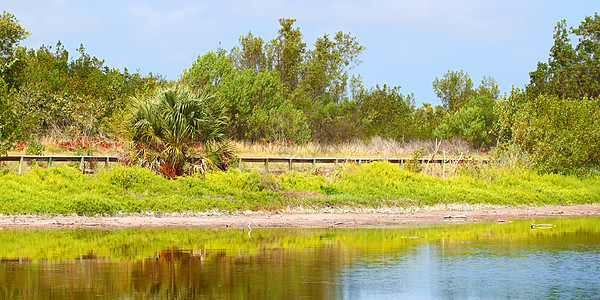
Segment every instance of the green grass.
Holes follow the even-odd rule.
[[[233,212],[249,210],[279,210],[289,208],[375,208],[425,206],[454,203],[465,204],[532,205],[558,204],[563,205],[600,202],[600,176],[580,177],[550,174],[541,175],[534,171],[522,169],[513,170],[485,167],[476,172],[459,175],[446,179],[409,172],[387,162],[376,162],[359,166],[355,165],[343,166],[328,178],[293,172],[278,176],[233,170],[209,173],[195,177],[182,177],[175,180],[167,180],[144,168],[119,166],[106,170],[102,170],[95,176],[85,175],[75,169],[66,167],[45,169],[35,168],[21,176],[10,172],[0,172],[0,213],[8,215],[20,214],[109,215],[139,213],[178,213]]]

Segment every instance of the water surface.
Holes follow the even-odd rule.
[[[275,229],[157,228],[95,229],[0,229],[0,298],[38,299],[137,298],[312,299],[485,298],[600,298],[600,218],[573,218],[540,220],[534,222],[555,225],[546,229],[531,229],[531,220],[498,223],[413,225],[401,228],[341,229]]]

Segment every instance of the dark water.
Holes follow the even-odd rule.
[[[0,299],[7,299],[216,299],[364,299],[437,298],[442,299],[499,298],[546,299],[600,298],[600,219],[595,218],[536,220],[556,227],[531,230],[530,220],[503,224],[493,223],[438,225],[418,225],[402,228],[356,229],[263,229],[259,230],[188,228],[84,230],[44,229],[0,229]]]

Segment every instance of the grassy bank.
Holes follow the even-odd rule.
[[[600,202],[600,176],[582,178],[551,174],[541,175],[529,170],[486,169],[445,179],[409,172],[386,162],[376,162],[360,166],[350,165],[342,167],[329,177],[325,177],[293,172],[278,176],[232,170],[225,172],[214,172],[196,177],[182,177],[176,180],[167,180],[143,168],[117,166],[108,170],[102,170],[95,176],[84,175],[72,168],[34,169],[20,176],[10,172],[0,173],[0,214],[72,214],[85,215],[131,213],[160,213],[235,212],[249,210],[321,209],[376,209],[420,207],[441,204],[481,204],[514,205],[576,204]]]

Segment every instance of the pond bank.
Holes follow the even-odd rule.
[[[320,228],[334,227],[347,228],[362,227],[395,226],[412,223],[463,222],[469,222],[485,220],[502,220],[532,218],[561,217],[600,217],[600,203],[565,206],[509,206],[483,207],[467,209],[438,209],[410,212],[367,212],[363,213],[351,212],[340,213],[336,212],[327,213],[321,212],[306,213],[294,211],[281,213],[269,212],[254,212],[235,214],[210,214],[188,215],[171,214],[151,215],[131,215],[100,217],[78,216],[22,215],[11,216],[7,215],[0,215],[0,228],[71,228],[136,227],[223,227],[246,228],[275,227]]]

